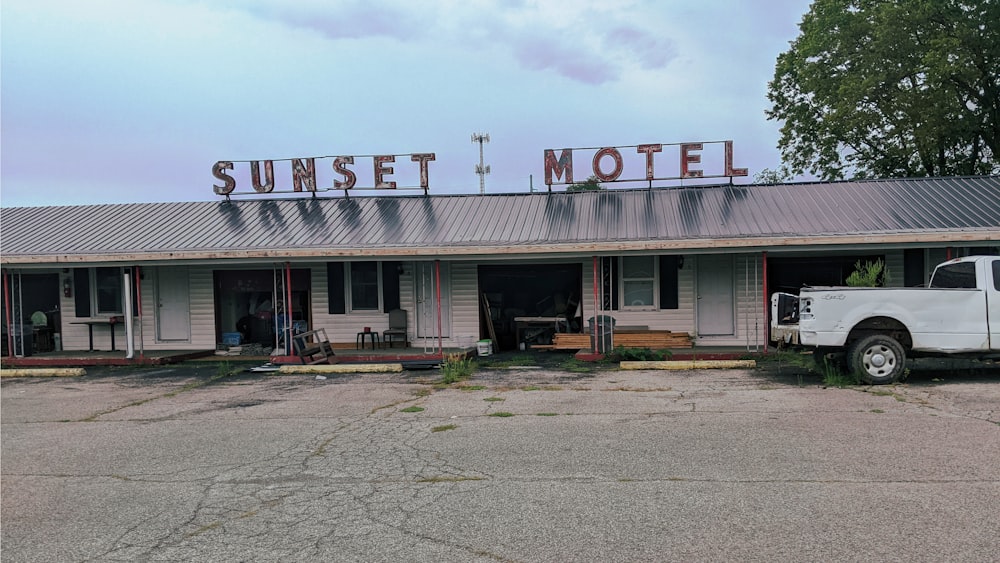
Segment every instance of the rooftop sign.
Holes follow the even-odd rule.
[[[219,195],[266,193],[311,192],[339,190],[366,189],[422,189],[426,193],[429,187],[428,163],[436,159],[434,152],[398,155],[331,156],[255,161],[219,161],[213,166],[212,175],[223,183],[213,185],[214,192]],[[396,181],[391,178],[396,172],[395,164],[397,157],[407,157],[415,164],[409,165],[399,172],[414,180],[419,179],[419,186],[398,186]],[[362,172],[361,162],[355,163],[360,159],[369,160],[367,170]],[[320,167],[316,161],[328,161],[327,167]],[[249,188],[237,192],[238,186],[247,184]],[[276,178],[275,162],[282,174]],[[359,173],[362,179],[363,184],[359,185]],[[238,170],[234,164],[241,164]]]
[[[747,168],[733,168],[733,141],[697,142],[666,144],[648,144],[595,148],[561,148],[558,157],[555,149],[545,149],[544,154],[544,181],[551,188],[553,184],[574,184],[574,151],[596,151],[591,160],[591,173],[601,182],[651,182],[655,180],[674,180],[696,178],[739,177],[748,175]],[[621,178],[627,169],[622,149],[640,155],[630,160],[636,161],[630,169],[635,169],[635,164],[643,161],[645,172],[644,176],[631,177]],[[709,156],[705,151],[711,151],[715,167],[705,171],[702,159],[703,155]],[[670,153],[663,153],[665,147],[670,148]]]

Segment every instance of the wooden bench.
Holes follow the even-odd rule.
[[[295,354],[299,356],[303,363],[311,365],[323,363],[334,364],[336,360],[333,348],[328,339],[324,329],[317,329],[292,336],[292,338]]]

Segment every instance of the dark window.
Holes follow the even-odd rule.
[[[98,315],[105,314],[118,314],[122,313],[122,273],[120,268],[108,267],[100,267],[95,269],[95,294],[97,306],[96,312]]]
[[[353,262],[349,264],[349,279],[350,303],[352,311],[379,311],[379,273],[378,262]]]
[[[972,289],[976,288],[975,262],[961,262],[938,267],[933,276],[930,287],[941,288],[968,288]]]
[[[992,264],[993,281],[995,290],[1000,291],[1000,260],[995,260]]]

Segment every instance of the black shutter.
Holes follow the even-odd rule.
[[[140,280],[138,275],[138,268],[134,267],[129,267],[130,274],[130,278],[132,285],[131,289],[132,303],[132,313],[134,317],[138,316],[139,308]]]
[[[906,249],[904,252],[904,286],[909,287],[923,286],[925,282],[924,277],[925,266],[923,249]]]
[[[678,264],[678,256],[660,256],[659,261],[660,308],[661,309],[679,309]]]
[[[329,262],[327,265],[328,289],[328,302],[330,314],[342,314],[346,313],[345,287],[344,284],[344,263],[340,262]]]
[[[75,303],[75,317],[87,318],[91,316],[90,289],[90,280],[89,269],[85,268],[75,268],[73,272],[73,287]]]
[[[387,261],[382,263],[382,281],[383,303],[384,312],[388,312],[400,307],[400,293],[399,288],[400,284],[399,277],[400,277],[399,270],[402,263],[395,261]]]

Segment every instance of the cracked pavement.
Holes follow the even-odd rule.
[[[333,376],[236,374],[219,378],[216,367],[198,364],[146,369],[118,369],[76,378],[2,380],[2,553],[4,561],[462,561],[811,560],[988,561],[1000,554],[1000,374],[920,375],[896,387],[825,389],[813,378],[756,370],[657,371],[574,373],[546,370],[483,370],[457,386],[434,388],[435,371]]]

